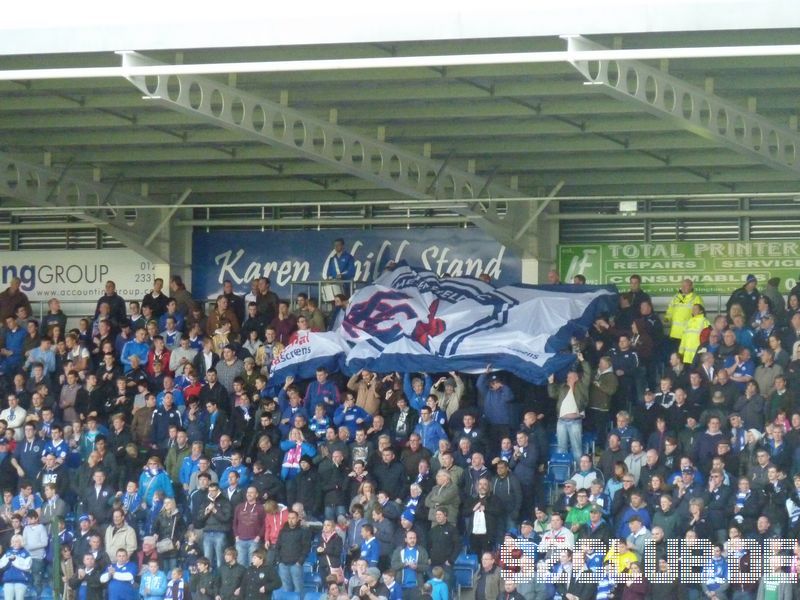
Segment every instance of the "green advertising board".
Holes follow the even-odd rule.
[[[574,275],[583,274],[589,284],[615,284],[626,290],[629,277],[634,273],[642,276],[642,287],[653,296],[672,296],[684,278],[688,277],[694,280],[697,292],[709,294],[728,294],[743,284],[748,274],[755,274],[759,281],[759,287],[763,288],[769,278],[777,277],[781,279],[780,289],[784,294],[794,286],[800,274],[800,243],[792,241],[765,241],[733,242],[709,242],[622,243],[614,244],[559,244],[558,257],[558,269],[563,282],[571,282]]]

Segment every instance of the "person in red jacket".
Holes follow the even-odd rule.
[[[283,526],[286,522],[288,517],[288,509],[285,505],[280,504],[273,500],[268,500],[264,505],[265,514],[264,523],[264,535],[263,537],[265,546],[268,552],[268,562],[273,564],[275,554],[274,547],[277,542],[280,531]]]

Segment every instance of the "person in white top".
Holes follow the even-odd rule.
[[[7,398],[8,400],[8,408],[0,412],[0,419],[5,420],[9,429],[14,428],[14,437],[17,442],[21,441],[24,436],[24,425],[27,415],[26,411],[19,406],[18,397],[14,394],[9,394]]]
[[[574,535],[568,528],[564,527],[564,523],[563,516],[559,513],[555,513],[551,516],[550,525],[550,530],[543,535],[538,551],[546,553],[546,559],[549,560],[553,555],[553,553],[565,548],[572,550],[575,542]]]

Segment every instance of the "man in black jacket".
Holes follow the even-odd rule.
[[[490,550],[497,538],[497,532],[503,517],[503,508],[499,500],[490,493],[490,481],[484,478],[479,480],[477,484],[477,495],[466,502],[466,512],[469,516],[467,525],[470,536],[470,547],[472,552],[481,555],[485,551]],[[483,527],[478,523],[479,513],[483,515]],[[485,529],[485,533],[479,532]]]
[[[293,591],[302,594],[303,590],[303,564],[310,550],[311,544],[311,535],[309,530],[301,525],[299,515],[294,511],[288,511],[287,520],[279,534],[275,549],[281,583],[281,589],[289,592]]]
[[[114,490],[106,484],[106,474],[102,469],[97,469],[93,474],[93,485],[88,489],[83,492],[82,505],[83,503],[83,512],[90,513],[95,516],[97,522],[102,528],[110,523],[112,503],[115,496]]]
[[[445,570],[445,578],[450,588],[453,582],[453,567],[461,549],[461,542],[457,528],[452,524],[448,522],[447,508],[438,508],[435,513],[435,521],[428,535],[428,550],[431,567],[440,566]]]
[[[105,285],[105,294],[98,300],[95,313],[96,317],[100,311],[100,304],[105,303],[109,306],[109,313],[113,322],[120,323],[126,318],[126,308],[125,301],[116,292],[116,287],[115,282],[108,280]]]
[[[218,568],[222,566],[224,550],[227,542],[227,535],[232,525],[232,508],[228,500],[222,492],[217,482],[211,482],[209,486],[209,491],[205,498],[200,499],[198,520],[203,529],[203,555],[211,561],[215,561]]]
[[[317,470],[313,467],[313,459],[307,456],[303,456],[300,460],[300,472],[292,479],[287,483],[287,498],[290,505],[297,503],[301,503],[308,518],[315,520],[321,515],[322,509],[322,497],[320,484]]]
[[[96,568],[94,556],[91,554],[85,554],[82,559],[82,568],[78,569],[68,582],[70,587],[75,591],[75,597],[81,597],[87,600],[102,600],[104,595],[104,584],[100,582],[101,572],[100,568]],[[85,588],[85,594],[81,594],[81,588]]]
[[[374,473],[379,489],[387,492],[391,499],[404,498],[407,491],[407,480],[405,470],[400,462],[395,460],[395,453],[393,449],[389,448],[384,448],[381,453],[382,463]]]
[[[346,493],[349,484],[348,477],[348,471],[345,467],[343,452],[335,449],[330,460],[322,463],[320,474],[320,483],[323,494],[324,514],[325,520],[335,520],[338,516],[345,515],[347,511],[347,500]]]

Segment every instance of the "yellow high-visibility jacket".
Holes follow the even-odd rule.
[[[671,324],[670,333],[670,337],[676,339],[681,340],[687,323],[692,316],[692,306],[695,304],[703,305],[703,300],[695,291],[685,295],[679,291],[673,298],[669,305],[665,314],[665,320]]]
[[[705,328],[710,326],[710,322],[703,313],[691,317],[687,323],[682,337],[679,349],[679,353],[683,355],[683,362],[687,364],[692,363],[699,347],[701,334]]]

